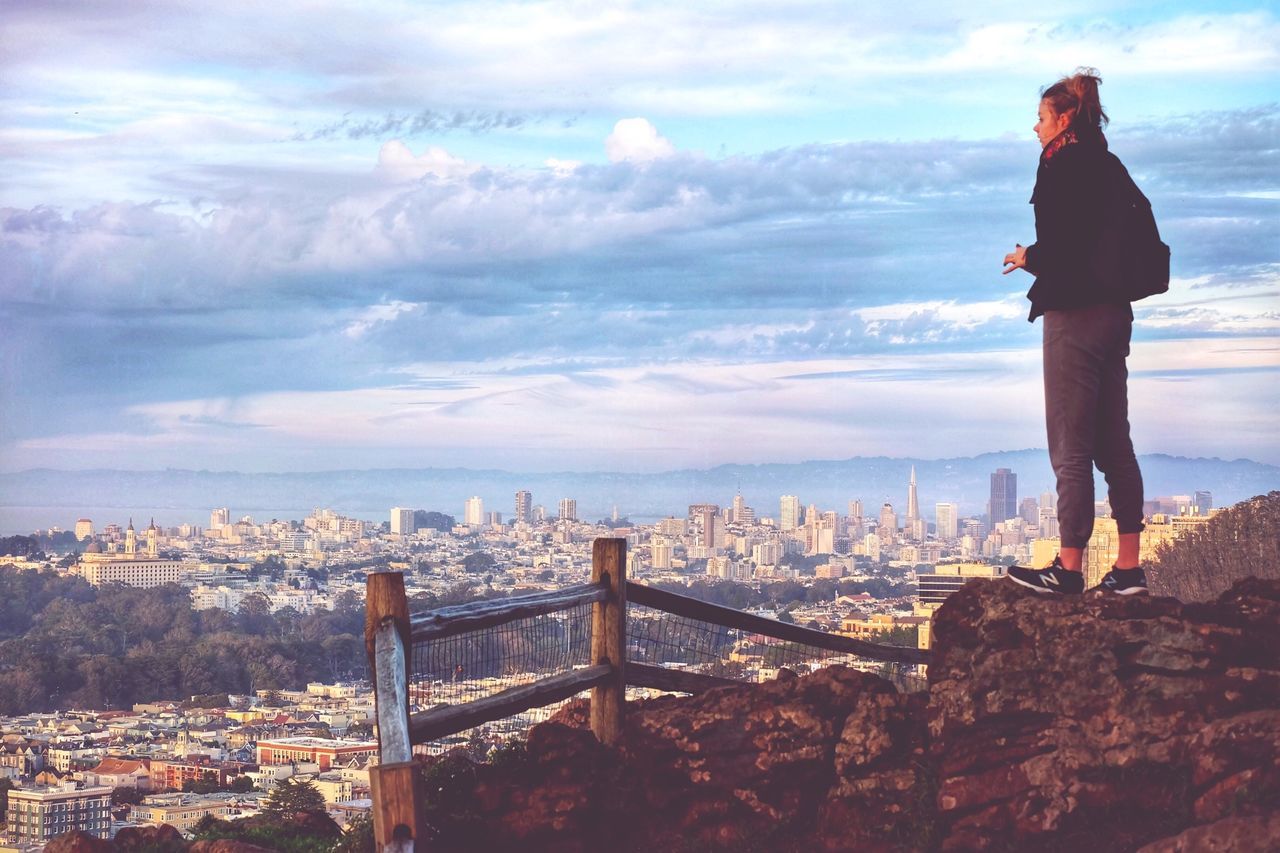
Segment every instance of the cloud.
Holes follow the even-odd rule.
[[[646,119],[637,117],[619,120],[605,142],[605,148],[609,161],[615,163],[626,161],[645,162],[669,156],[675,153],[675,146],[668,140],[659,134],[656,128]]]
[[[381,146],[375,171],[378,175],[392,181],[410,181],[429,175],[446,178],[464,174],[471,170],[462,159],[452,156],[445,149],[435,146],[428,146],[421,155],[414,155],[405,143],[397,139],[387,142]]]
[[[505,130],[517,130],[531,123],[530,117],[501,111],[491,112],[472,110],[458,110],[447,112],[428,109],[413,114],[403,113],[389,113],[379,118],[359,120],[347,117],[307,132],[299,132],[290,138],[294,141],[309,141],[340,136],[353,140],[391,136],[413,136],[461,131],[477,134]]]
[[[404,314],[416,311],[420,307],[412,303],[400,301],[393,302],[370,306],[362,312],[360,316],[350,322],[343,330],[343,334],[350,338],[359,339],[379,324],[391,322]]]

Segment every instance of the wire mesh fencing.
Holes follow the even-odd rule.
[[[881,661],[799,642],[781,640],[762,633],[727,627],[713,622],[678,615],[632,603],[628,605],[627,658],[632,661],[735,680],[757,683],[774,679],[783,668],[799,674],[806,674],[826,666],[841,664],[880,675],[894,683],[903,693],[927,689],[927,683],[915,665]]]
[[[592,605],[587,602],[550,614],[519,618],[503,624],[415,643],[411,655],[409,697],[411,712],[465,703],[591,664]],[[462,745],[480,756],[554,714],[564,702],[537,708],[414,747],[416,751],[434,755]]]

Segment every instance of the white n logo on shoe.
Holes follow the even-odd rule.
[[[1042,576],[1044,582],[1052,584],[1056,586],[1060,586],[1060,581],[1055,574],[1051,573],[1047,573]]]

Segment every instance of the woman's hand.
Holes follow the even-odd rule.
[[[1020,244],[1015,244],[1015,248],[1014,252],[1007,254],[1004,258],[1005,269],[1003,269],[1002,274],[1008,274],[1016,269],[1025,268],[1025,259],[1026,249]]]

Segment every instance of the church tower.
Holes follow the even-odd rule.
[[[126,531],[125,548],[125,555],[132,557],[136,555],[137,541],[135,529],[131,517]]]
[[[153,517],[149,526],[146,531],[146,548],[148,556],[155,558],[158,557],[158,540],[159,530],[155,524]]]

